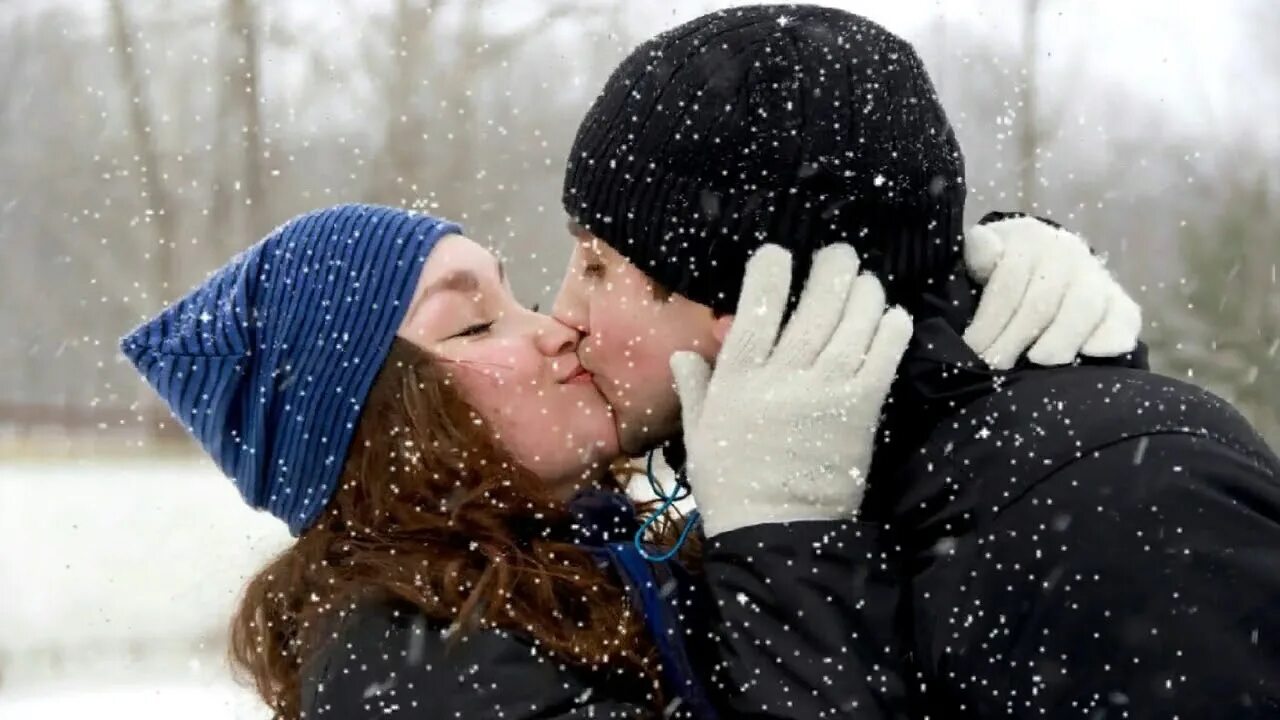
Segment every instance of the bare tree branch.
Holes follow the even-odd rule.
[[[398,0],[390,26],[391,46],[400,50],[394,55],[391,76],[385,84],[384,105],[387,109],[383,136],[383,146],[371,165],[370,195],[375,199],[391,202],[398,202],[399,184],[402,179],[412,176],[418,165],[419,138],[422,119],[411,109],[416,87],[414,80],[428,63],[426,55],[435,15],[435,2],[422,3],[411,0]]]
[[[1022,120],[1019,142],[1019,179],[1022,210],[1029,212],[1037,210],[1035,200],[1040,132],[1037,122],[1037,98],[1039,39],[1038,26],[1041,5],[1039,0],[1025,0],[1023,15],[1022,41],[1024,78],[1019,90]]]
[[[174,238],[175,218],[167,189],[160,181],[160,155],[156,147],[149,104],[134,52],[134,40],[122,0],[108,0],[112,36],[119,60],[120,76],[128,97],[130,134],[139,163],[143,195],[147,203],[148,222],[144,223],[153,230],[155,256],[152,262],[155,300],[160,303],[167,301],[175,280]],[[155,399],[148,396],[148,425],[154,437],[167,437],[175,433],[174,423],[168,422],[168,413]]]
[[[247,0],[231,0],[229,5],[231,30],[240,40],[241,55],[244,71],[242,75],[243,91],[240,96],[245,119],[244,132],[244,169],[245,197],[248,204],[247,216],[250,235],[255,237],[264,232],[270,215],[268,200],[264,192],[262,120],[260,91],[261,85],[259,60],[260,56],[258,32],[251,5]]]
[[[159,181],[160,157],[152,133],[153,124],[148,100],[133,50],[134,40],[122,0],[108,0],[112,36],[119,62],[120,75],[128,100],[130,135],[139,164],[142,192],[147,205],[145,224],[153,230],[155,258],[153,262],[154,292],[157,301],[163,302],[174,283],[174,260],[173,256],[174,218],[167,190]]]
[[[539,18],[527,26],[518,30],[496,36],[486,42],[483,47],[486,56],[494,60],[505,59],[527,42],[534,35],[544,31],[560,20],[570,17],[580,18],[600,11],[595,7],[585,7],[579,2],[562,2],[552,7]]]

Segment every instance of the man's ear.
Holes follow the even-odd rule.
[[[716,339],[718,346],[723,346],[733,322],[734,315],[730,314],[722,314],[713,318],[712,335]]]

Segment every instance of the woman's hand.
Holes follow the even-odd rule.
[[[977,311],[963,338],[993,369],[1010,369],[1024,352],[1032,363],[1050,366],[1070,363],[1078,356],[1111,357],[1135,350],[1141,328],[1141,309],[1110,274],[1101,259],[1093,255],[1082,237],[1032,217],[1015,217],[975,226],[966,233],[964,251],[966,267],[975,281],[985,285]]]
[[[861,503],[880,412],[912,332],[911,317],[901,308],[886,309],[883,287],[872,274],[859,274],[859,259],[850,245],[836,244],[818,251],[796,311],[779,334],[790,284],[791,256],[775,245],[765,245],[749,261],[735,319],[712,369],[701,356],[687,351],[673,354],[671,364],[682,406],[688,477],[708,537],[756,523],[851,518]]]

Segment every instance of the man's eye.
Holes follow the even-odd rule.
[[[467,327],[460,332],[450,337],[452,338],[463,337],[468,337],[480,335],[488,331],[492,326],[494,322],[487,322],[483,323],[478,323]]]
[[[600,278],[604,277],[606,268],[603,263],[595,262],[590,262],[585,265],[583,273],[585,277],[594,278]]]

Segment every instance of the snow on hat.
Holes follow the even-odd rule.
[[[840,10],[809,5],[757,5],[711,12],[644,42],[619,64],[581,123],[567,163],[562,202],[569,216],[667,289],[726,313],[735,310],[747,259],[765,242],[789,248],[794,259],[793,288],[797,296],[813,251],[834,242],[848,242],[857,249],[865,267],[879,274],[891,302],[902,304],[918,316],[931,314],[922,291],[949,278],[960,259],[965,194],[963,153],[922,62],[908,42],[863,17]]]
[[[332,497],[367,395],[389,351],[429,253],[441,236],[462,231],[456,224],[400,209],[368,205],[340,205],[296,217],[226,264],[184,297],[122,339],[120,348],[251,505],[285,521],[295,537],[312,524]]]

